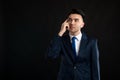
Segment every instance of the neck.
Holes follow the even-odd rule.
[[[76,32],[70,32],[70,35],[75,36],[76,36],[82,32],[80,31]]]

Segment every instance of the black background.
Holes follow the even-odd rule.
[[[119,11],[119,5],[117,1],[113,0],[114,1],[100,0],[58,0],[60,1],[54,0],[22,0],[3,0],[5,1],[0,1],[0,71],[1,75],[0,76],[0,80],[6,80],[4,79],[11,80],[30,80],[28,79],[37,80],[56,80],[57,75],[59,68],[59,58],[54,61],[46,61],[44,58],[45,52],[48,45],[53,36],[59,31],[61,23],[63,22],[66,16],[66,13],[72,8],[78,8],[83,9],[86,15],[86,24],[84,28],[84,31],[90,35],[95,37],[98,38],[98,41],[100,56],[101,80],[119,80],[120,73],[119,45],[118,47],[119,41],[119,21],[120,16]]]

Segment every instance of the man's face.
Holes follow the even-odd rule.
[[[69,25],[69,30],[71,33],[75,33],[79,32],[84,25],[83,19],[81,15],[77,14],[70,14],[68,18],[68,21],[67,21]]]

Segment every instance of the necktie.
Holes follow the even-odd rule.
[[[76,37],[72,37],[72,47],[74,55],[75,59],[76,57],[76,46],[75,41]]]

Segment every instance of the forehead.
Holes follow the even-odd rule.
[[[78,14],[71,14],[67,17],[69,18],[74,19],[82,19],[82,16]]]

